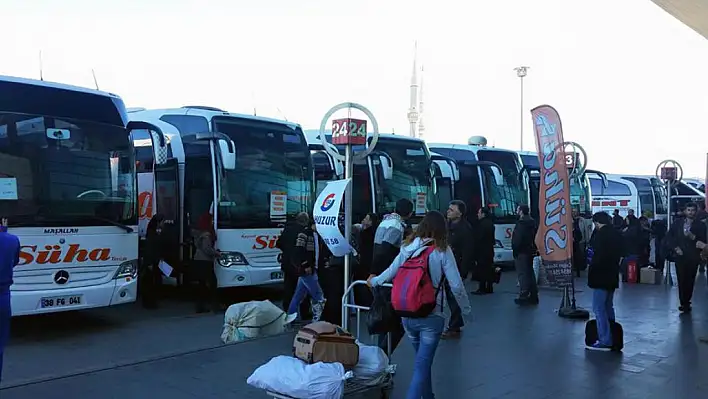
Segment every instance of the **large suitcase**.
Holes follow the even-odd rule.
[[[613,351],[622,351],[623,347],[623,328],[621,324],[613,320],[614,321],[610,321],[610,327],[613,341],[612,348]],[[598,340],[597,323],[596,319],[593,319],[586,322],[585,333],[585,342],[586,346],[590,346],[594,344]]]
[[[319,362],[330,363],[338,362],[342,364],[345,369],[350,369],[356,366],[359,360],[359,347],[356,343],[355,338],[349,333],[338,326],[324,321],[319,321],[305,326],[299,330],[295,337],[293,345],[293,356],[311,364]]]

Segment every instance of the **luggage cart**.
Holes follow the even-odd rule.
[[[388,399],[393,386],[393,378],[395,374],[396,366],[391,364],[385,372],[379,383],[373,385],[369,385],[362,383],[350,378],[345,381],[344,394],[344,398],[353,397],[374,397],[373,394],[378,393],[380,399]],[[344,294],[342,300],[342,313],[344,315],[344,329],[348,329],[349,311],[354,308],[356,315],[356,337],[359,338],[361,330],[361,311],[369,311],[370,307],[356,305],[352,299],[354,297],[353,292],[354,287],[358,285],[366,285],[367,281],[359,280],[351,283]],[[290,396],[267,390],[266,392],[269,397],[276,399],[296,399]],[[387,348],[387,356],[390,362],[391,335],[387,334],[388,343]],[[387,287],[392,287],[392,284],[383,284]]]

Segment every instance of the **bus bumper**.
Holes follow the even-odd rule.
[[[137,278],[122,278],[113,280],[103,284],[93,286],[62,289],[58,290],[28,291],[11,291],[11,303],[13,316],[19,316],[79,310],[117,305],[135,302],[137,295]]]
[[[279,263],[273,266],[263,267],[239,266],[223,267],[216,264],[215,271],[219,288],[242,286],[259,286],[283,283],[283,274]]]
[[[513,253],[511,249],[499,248],[494,248],[494,264],[504,264],[513,263]]]

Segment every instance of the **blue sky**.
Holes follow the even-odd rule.
[[[374,112],[383,131],[408,134],[407,113],[414,40],[419,41],[419,60],[425,67],[425,120],[427,134],[445,142],[465,142],[470,135],[485,135],[495,146],[519,149],[519,82],[512,68],[520,64],[532,66],[526,82],[526,107],[547,103],[560,110],[566,140],[578,141],[589,153],[589,167],[610,172],[653,174],[659,161],[672,157],[682,164],[688,177],[706,175],[705,119],[708,82],[708,42],[647,0],[597,0],[591,3],[564,0],[446,1],[347,1],[331,0],[273,1],[103,0],[0,0],[3,20],[3,50],[0,54],[0,74],[37,78],[39,73],[38,53],[42,50],[44,77],[48,80],[93,87],[92,68],[96,71],[100,88],[121,95],[129,106],[167,107],[191,104],[211,105],[237,112],[253,113],[297,121],[307,128],[317,128],[324,113],[334,104],[348,100],[362,103]],[[530,113],[525,112],[525,150],[533,146]]]

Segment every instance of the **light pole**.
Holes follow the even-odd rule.
[[[523,151],[523,131],[524,109],[524,78],[527,74],[530,67],[528,66],[520,66],[513,69],[516,71],[517,75],[520,79],[520,150]]]

